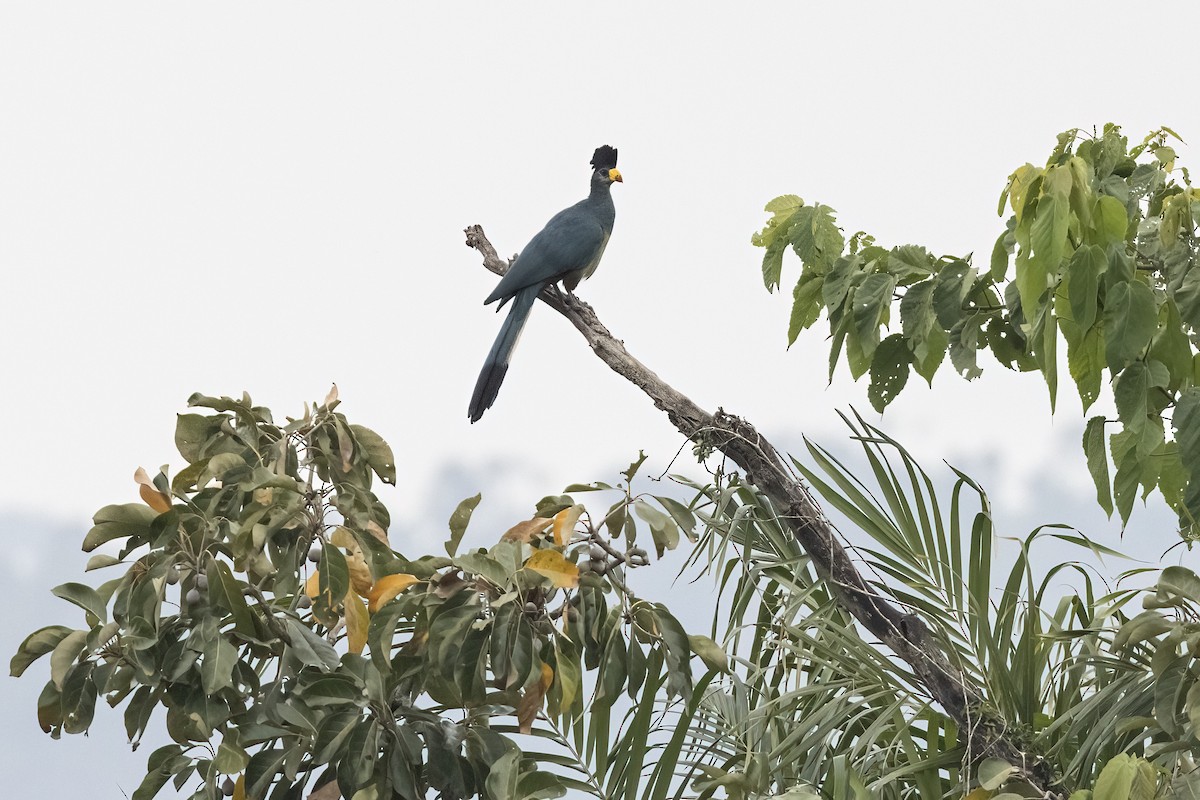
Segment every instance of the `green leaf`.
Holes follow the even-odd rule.
[[[814,272],[805,272],[797,282],[793,291],[793,305],[789,321],[788,342],[789,347],[795,342],[800,332],[815,324],[824,306],[823,297],[824,277]]]
[[[628,468],[621,473],[625,477],[627,482],[631,482],[638,471],[647,458],[647,456],[643,451],[639,450],[639,456],[630,464]],[[568,507],[575,503],[569,502],[562,507]]]
[[[1110,370],[1115,374],[1140,357],[1150,343],[1158,325],[1158,316],[1153,291],[1141,281],[1129,281],[1116,284],[1109,289],[1104,312],[1105,344],[1106,359]]]
[[[564,488],[563,492],[569,494],[579,492],[604,491],[614,489],[614,487],[602,481],[597,481],[589,483],[573,483]]]
[[[1088,420],[1083,437],[1083,446],[1086,458],[1087,466],[1097,490],[1097,501],[1110,518],[1113,511],[1112,499],[1110,489],[1104,425],[1107,420],[1102,416],[1095,416]]]
[[[879,329],[890,307],[895,280],[892,276],[884,273],[870,273],[853,292],[853,319],[858,341],[865,359],[870,359],[873,355],[879,340]]]
[[[1137,494],[1142,465],[1134,441],[1134,435],[1130,432],[1122,431],[1110,436],[1110,447],[1116,472],[1113,482],[1113,495],[1116,509],[1123,523],[1127,523]]]
[[[1015,218],[1010,218],[1007,228],[997,239],[993,247],[989,267],[989,275],[996,283],[1004,280],[1007,274],[1009,262],[1015,245],[1015,237],[1012,232],[1015,225]]]
[[[929,279],[907,287],[900,303],[900,312],[903,335],[914,342],[927,336],[939,321],[933,309],[933,294],[937,279]]]
[[[841,309],[853,286],[863,279],[862,261],[859,256],[845,256],[837,260],[824,276],[821,286],[821,300],[830,311],[832,323],[834,314]]]
[[[53,625],[41,628],[27,636],[20,645],[10,661],[10,676],[19,677],[31,664],[42,656],[52,652],[63,639],[73,631],[69,627]]]
[[[82,547],[85,552],[90,552],[100,545],[112,540],[131,537],[136,537],[142,541],[148,541],[151,523],[158,513],[142,503],[130,503],[126,504],[105,506],[96,513],[93,518],[94,525],[85,536]]]
[[[333,711],[321,721],[312,746],[312,752],[314,760],[321,764],[336,759],[363,715],[357,708],[351,710]]]
[[[925,247],[910,244],[894,247],[887,255],[887,271],[894,275],[900,283],[909,283],[914,279],[919,279],[932,275],[935,269],[936,260]]]
[[[1175,291],[1173,297],[1182,320],[1194,329],[1200,329],[1200,267],[1193,266],[1184,274],[1179,286]]]
[[[1176,403],[1172,421],[1175,438],[1184,456],[1185,464],[1191,470],[1193,465],[1200,465],[1200,388],[1192,386],[1181,393]]]
[[[96,554],[90,557],[84,571],[92,571],[121,563],[120,559],[108,554],[100,553],[102,554]]]
[[[915,370],[931,385],[932,379],[945,357],[948,348],[949,340],[948,334],[939,327],[933,327],[924,339],[916,341],[912,346],[912,364]]]
[[[1117,377],[1114,388],[1114,399],[1119,418],[1127,429],[1137,430],[1144,424],[1148,408],[1147,401],[1147,393],[1149,389],[1149,372],[1144,363],[1136,362],[1126,367]]]
[[[236,631],[246,637],[253,638],[257,636],[258,629],[255,623],[254,617],[246,601],[243,591],[245,584],[234,576],[228,564],[220,559],[211,559],[208,564],[207,577],[209,583],[210,603],[229,611],[234,621]]]
[[[1159,593],[1163,593],[1187,599],[1193,603],[1200,603],[1200,577],[1189,568],[1177,565],[1171,565],[1162,570],[1156,588]]]
[[[1200,800],[1200,771],[1191,771],[1174,776],[1171,780],[1166,796],[1172,800]]]
[[[782,255],[789,243],[786,235],[798,210],[803,206],[803,200],[794,195],[786,195],[773,199],[765,208],[774,215],[767,222],[762,231],[753,235],[751,241],[753,245],[766,248],[762,265],[763,280],[768,291],[772,291],[779,285],[782,267]]]
[[[722,673],[727,673],[729,669],[728,653],[709,637],[700,635],[689,635],[688,639],[691,649],[709,669]]]
[[[223,423],[231,418],[224,414],[211,415],[190,414],[178,414],[175,435],[176,446],[180,453],[189,463],[193,463],[205,456],[205,445],[211,437],[219,432]]]
[[[875,351],[870,369],[870,383],[868,389],[868,396],[872,405],[878,413],[882,413],[886,407],[903,389],[908,379],[911,356],[907,343],[902,335],[894,334],[885,339]]]
[[[1116,198],[1106,194],[1098,197],[1093,215],[1093,224],[1098,236],[1098,244],[1105,245],[1124,241],[1129,224],[1129,219],[1124,204]]]
[[[151,800],[177,769],[190,761],[183,753],[183,748],[176,744],[170,744],[156,749],[149,757],[147,763],[147,773],[141,784],[132,796],[132,800]]]
[[[1166,389],[1173,392],[1192,382],[1193,374],[1193,351],[1175,302],[1172,298],[1168,297],[1159,309],[1159,320],[1158,329],[1151,342],[1148,358],[1162,363],[1167,369],[1169,376]]]
[[[672,517],[686,536],[692,541],[696,540],[695,528],[697,524],[695,516],[689,508],[673,498],[662,496],[653,496]]]
[[[567,790],[559,776],[539,770],[530,770],[521,773],[516,789],[516,796],[524,800],[551,800],[565,796]]]
[[[950,330],[963,318],[964,311],[963,302],[971,288],[977,271],[965,261],[956,260],[942,267],[938,274],[932,297],[932,303],[938,322],[943,329]]]
[[[358,444],[362,449],[368,464],[371,468],[385,484],[394,486],[396,482],[396,469],[393,452],[385,440],[376,432],[363,426],[350,423],[349,428]]]
[[[1104,368],[1106,364],[1104,355],[1105,337],[1101,327],[1093,326],[1080,337],[1076,324],[1063,318],[1060,325],[1068,344],[1068,369],[1077,386],[1085,413],[1099,396]]]
[[[107,622],[107,605],[105,601],[92,587],[78,583],[64,583],[51,590],[54,595],[79,607],[102,623]]]
[[[845,241],[837,225],[830,207],[818,204],[814,206],[806,206],[797,210],[792,218],[788,233],[788,237],[793,248],[804,264],[822,272],[828,269],[842,253],[845,246]]]
[[[506,742],[508,746],[504,753],[490,762],[485,781],[487,789],[487,796],[496,800],[521,800],[517,794],[519,767],[521,753],[514,743]]]
[[[1155,639],[1162,634],[1168,632],[1174,626],[1162,614],[1154,610],[1146,610],[1124,623],[1113,638],[1113,648],[1122,648],[1138,644],[1144,641]]]
[[[283,619],[288,632],[292,651],[303,664],[320,668],[327,671],[336,669],[340,662],[337,652],[330,643],[293,617],[284,615]]]
[[[281,747],[271,747],[260,750],[251,757],[246,767],[245,776],[246,797],[260,798],[265,796],[266,790],[282,768],[288,751]]]
[[[1001,787],[1018,769],[1002,759],[994,758],[987,758],[980,765],[978,771],[978,781],[982,788],[993,791]]]
[[[498,560],[484,553],[476,551],[454,557],[454,564],[466,572],[483,577],[494,585],[500,587],[504,587],[509,583],[510,573]]]
[[[774,239],[765,245],[765,251],[761,267],[764,285],[769,292],[773,292],[780,285],[782,270],[782,260],[788,244],[784,238],[780,237]]]
[[[1100,773],[1093,788],[1093,800],[1130,800],[1134,779],[1138,772],[1137,759],[1125,753],[1121,753],[1109,760]]]
[[[211,695],[231,685],[235,666],[238,659],[238,650],[221,635],[217,635],[205,648],[201,665],[201,679],[205,692]]]
[[[249,762],[249,758],[244,749],[231,745],[228,741],[224,741],[219,746],[213,762],[215,767],[219,773],[227,775],[235,775],[244,770]]]
[[[980,339],[982,315],[974,314],[959,320],[949,332],[948,345],[952,365],[966,380],[973,380],[983,373],[977,364],[977,354]]]
[[[1016,282],[1027,317],[1032,316],[1040,306],[1042,297],[1051,285],[1063,256],[1066,245],[1069,204],[1065,192],[1061,194],[1044,194],[1037,202],[1032,223],[1029,228],[1029,239],[1032,251],[1028,258],[1017,261]],[[1066,171],[1057,171],[1058,175],[1068,177]]]
[[[781,216],[787,216],[804,205],[803,199],[796,195],[792,194],[787,194],[776,197],[767,203],[764,209],[777,217]]]
[[[633,503],[635,513],[650,525],[657,556],[661,558],[666,550],[674,550],[678,545],[680,536],[679,529],[675,522],[671,517],[642,500],[638,499]]]
[[[1200,483],[1200,388],[1190,387],[1180,395],[1173,413],[1172,424],[1180,458],[1189,480],[1189,490],[1185,496],[1188,511],[1193,520],[1200,520],[1200,500],[1195,489]]]
[[[58,690],[62,690],[65,677],[87,645],[87,632],[82,630],[74,630],[61,639],[54,648],[51,654],[51,681]]]
[[[345,555],[340,548],[328,541],[322,540],[322,555],[319,567],[319,585],[322,595],[327,594],[334,604],[340,602],[350,588],[349,568]]]
[[[448,555],[453,557],[466,530],[473,512],[481,500],[481,494],[477,494],[460,502],[451,516],[449,521],[450,537],[445,546]]]
[[[1079,248],[1072,256],[1067,266],[1067,280],[1072,318],[1083,334],[1087,333],[1097,319],[1098,309],[1100,278],[1107,268],[1108,260],[1105,250],[1101,247],[1093,245]]]

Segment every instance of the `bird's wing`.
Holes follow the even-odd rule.
[[[600,220],[595,214],[589,214],[586,209],[571,207],[556,215],[527,245],[484,303],[509,298],[524,288],[539,284],[546,285],[573,271],[582,270],[590,266],[605,244],[606,235]]]

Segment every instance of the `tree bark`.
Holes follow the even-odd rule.
[[[909,665],[921,685],[957,724],[972,762],[987,757],[999,758],[1020,769],[1024,778],[1049,796],[1062,792],[1051,765],[1038,754],[1021,749],[1006,733],[1011,728],[993,714],[984,714],[984,697],[953,667],[921,618],[903,611],[866,582],[803,482],[794,476],[775,447],[749,423],[720,409],[714,414],[705,411],[629,353],[601,322],[592,307],[571,294],[552,287],[542,291],[540,299],[568,319],[605,364],[642,390],[685,437],[719,450],[743,470],[747,479],[766,495],[778,511],[780,519],[797,539],[844,608],[871,634]],[[502,275],[510,264],[499,257],[479,225],[466,228],[466,244],[480,252],[485,268]]]

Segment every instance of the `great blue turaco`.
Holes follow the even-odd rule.
[[[573,291],[580,282],[594,274],[613,229],[615,210],[610,191],[613,182],[623,182],[622,176],[616,168],[618,150],[605,144],[596,149],[591,161],[593,171],[589,196],[555,215],[521,252],[484,303],[500,302],[497,311],[511,300],[510,310],[486,359],[472,395],[469,411],[470,422],[475,423],[494,402],[507,371],[511,355],[537,296],[545,288],[561,281],[567,291]]]

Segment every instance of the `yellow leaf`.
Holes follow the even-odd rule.
[[[1042,170],[1028,163],[1018,168],[1010,177],[1009,195],[1011,207],[1019,223],[1022,217],[1027,193],[1033,182],[1044,174]]]
[[[339,402],[339,394],[336,384],[332,384],[331,388],[325,399],[323,404],[326,409],[333,409]]]
[[[170,497],[158,490],[151,479],[143,468],[139,467],[135,472],[134,479],[139,485],[139,494],[142,500],[157,513],[164,513],[170,510],[172,505]]]
[[[549,665],[542,662],[540,672],[540,679],[526,689],[516,708],[520,732],[524,734],[531,734],[533,721],[542,707],[545,696],[553,681],[554,673]]]
[[[553,519],[536,517],[531,519],[518,523],[503,534],[501,541],[509,541],[528,542],[553,524]]]
[[[567,545],[575,526],[584,509],[583,505],[577,504],[559,512],[554,518],[553,532],[555,543],[561,547]]]
[[[245,787],[245,778],[244,774],[239,774],[234,786],[234,791],[232,796],[232,800],[246,800]]]
[[[305,588],[305,592],[310,598],[314,599],[320,594],[319,583],[319,570],[315,568],[306,582]]]
[[[538,550],[525,562],[524,566],[550,579],[555,586],[561,588],[575,588],[579,582],[579,574],[578,567],[573,562],[569,561],[558,550],[546,549]]]
[[[347,633],[349,650],[355,654],[361,654],[367,641],[367,632],[370,620],[367,608],[363,601],[357,597],[353,589],[348,591],[344,601]]]
[[[362,550],[352,532],[347,527],[339,527],[334,532],[331,538],[332,544],[344,548],[346,552],[346,558],[353,590],[363,597],[368,597],[373,583],[373,579]]]
[[[964,796],[963,800],[988,800],[992,795],[994,793],[981,787],[973,790]]]
[[[384,544],[390,546],[387,532],[382,527],[372,520],[369,520],[365,526],[366,532],[369,533]]]
[[[409,587],[421,581],[415,576],[410,574],[401,573],[382,577],[375,583],[369,595],[369,611],[373,613],[400,593]]]

